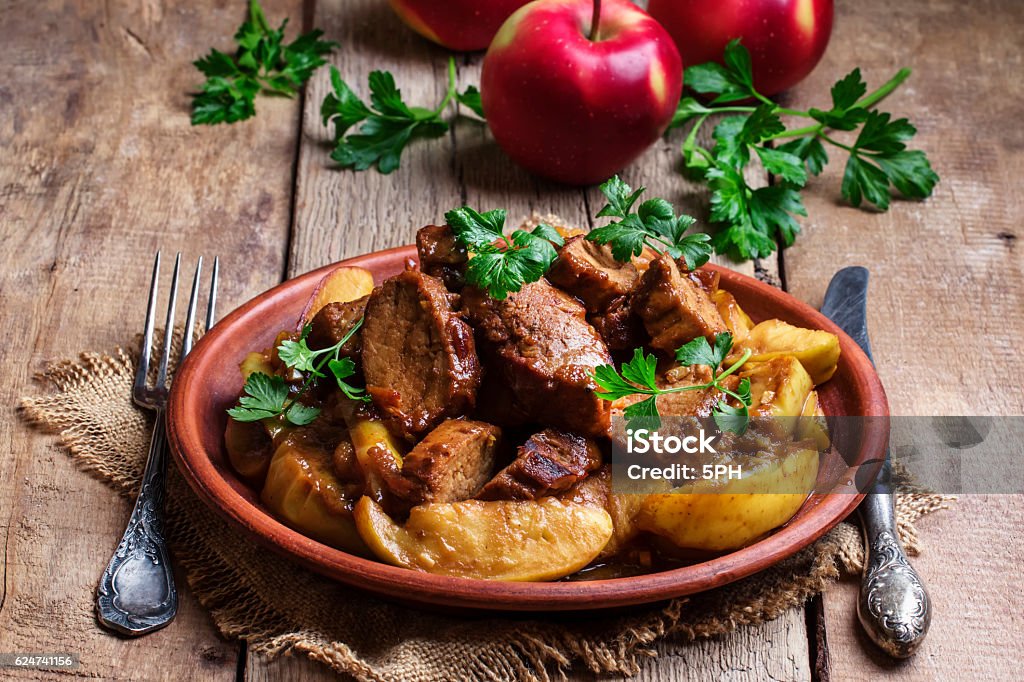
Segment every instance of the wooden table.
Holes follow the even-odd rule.
[[[461,120],[447,137],[413,144],[392,176],[334,170],[328,158],[318,110],[327,86],[323,69],[300,100],[259,98],[257,118],[234,126],[190,128],[187,95],[201,80],[189,63],[213,45],[225,49],[243,14],[243,3],[220,1],[201,8],[160,0],[93,2],[4,2],[0,42],[0,251],[3,366],[0,393],[8,415],[0,424],[0,535],[3,539],[3,578],[0,590],[0,651],[80,651],[80,675],[109,679],[327,679],[326,670],[303,660],[268,661],[221,637],[186,589],[174,624],[140,641],[124,641],[100,631],[93,619],[93,589],[128,516],[129,506],[76,468],[53,441],[18,424],[12,410],[18,396],[33,393],[31,377],[46,360],[127,343],[141,325],[149,266],[154,250],[222,257],[223,312],[284,279],[345,257],[412,241],[413,230],[460,204],[507,208],[512,216],[551,211],[584,225],[599,205],[597,190],[562,189],[536,180],[511,164],[493,144],[484,126]],[[926,203],[896,202],[885,215],[855,210],[839,202],[840,163],[809,185],[803,235],[779,257],[738,266],[817,306],[832,272],[846,264],[871,267],[870,324],[879,368],[895,414],[1023,414],[1021,335],[1024,331],[1024,192],[1024,89],[1019,82],[1024,54],[1024,3],[1011,0],[889,2],[840,0],[832,45],[814,74],[787,97],[791,106],[820,105],[832,81],[857,64],[875,86],[903,65],[916,72],[886,107],[912,119],[942,181]],[[934,597],[935,619],[925,648],[911,662],[892,663],[867,644],[854,615],[855,582],[840,584],[806,609],[695,647],[661,646],[662,657],[646,664],[639,679],[859,679],[876,675],[902,679],[1014,677],[1023,643],[1017,572],[1024,558],[1024,499],[1010,496],[970,496],[950,512],[921,522],[927,552],[915,561]],[[381,0],[267,0],[269,18],[320,27],[344,45],[333,58],[348,81],[362,88],[370,69],[390,69],[410,102],[437,103],[443,94],[446,54],[405,30]],[[703,217],[708,196],[677,173],[679,134],[672,134],[624,172],[626,180]],[[480,58],[459,57],[460,82],[478,83]]]

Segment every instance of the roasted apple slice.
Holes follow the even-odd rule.
[[[334,470],[333,453],[286,438],[276,451],[270,464],[261,496],[263,503],[276,515],[298,531],[328,545],[352,553],[366,556],[370,554],[356,530],[351,507],[354,499],[358,494],[361,484],[346,484],[339,480]]]
[[[378,558],[394,565],[441,575],[505,581],[540,581],[553,580],[574,573],[596,558],[612,534],[612,520],[605,510],[596,505],[565,502],[551,496],[538,501],[488,501],[470,500],[453,503],[434,503],[413,507],[404,526],[394,522],[374,500],[364,496],[355,507],[356,525],[362,538]]]
[[[742,478],[700,481],[671,493],[649,495],[636,518],[638,528],[664,537],[680,548],[718,552],[734,550],[745,546],[771,530],[787,522],[800,508],[816,483],[820,453],[808,442],[790,444],[779,456],[750,458],[742,463]]]
[[[809,440],[813,442],[821,453],[829,449],[830,443],[830,437],[828,429],[828,425],[818,399],[817,391],[811,391],[805,403],[796,432],[796,440]]]
[[[735,343],[739,344],[745,340],[754,324],[750,318],[737,303],[735,297],[729,292],[720,288],[713,291],[712,298],[727,327],[732,334]]]
[[[764,362],[782,356],[789,355],[798,359],[811,378],[815,386],[829,380],[836,369],[840,351],[838,337],[828,332],[797,327],[777,319],[770,319],[754,326],[735,352],[741,352],[745,349],[750,349],[753,353],[749,362]]]
[[[356,300],[371,293],[374,287],[373,276],[368,270],[357,267],[348,267],[342,266],[327,274],[318,284],[306,305],[300,317],[297,327],[297,332],[311,322],[321,308],[330,303],[337,302],[342,303]]]
[[[788,436],[793,433],[808,397],[813,388],[812,380],[796,357],[789,355],[772,358],[770,361],[745,365],[740,373],[740,377],[749,379],[752,402],[750,409],[750,416],[755,419],[759,419],[782,436]]]

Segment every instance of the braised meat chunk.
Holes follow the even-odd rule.
[[[328,303],[316,314],[311,322],[307,343],[311,349],[318,350],[331,347],[342,341],[363,315],[369,297],[365,296],[354,301]],[[339,355],[343,357],[357,357],[361,349],[361,330],[354,334],[341,348]]]
[[[602,465],[602,456],[594,440],[571,433],[554,429],[545,429],[529,438],[518,450],[517,458],[484,486],[476,498],[484,500],[531,500],[565,491]]]
[[[463,294],[463,305],[474,327],[489,377],[510,388],[512,409],[530,420],[588,435],[605,436],[610,426],[610,404],[595,395],[596,385],[590,375],[596,366],[613,362],[609,351],[592,326],[586,322],[584,308],[575,299],[540,279],[502,300],[495,300],[474,287],[467,287]]]
[[[646,341],[646,334],[642,323],[633,310],[629,295],[612,300],[603,312],[588,315],[588,320],[611,351],[630,350],[640,346]]]
[[[433,502],[456,502],[473,497],[489,479],[495,467],[495,456],[501,433],[500,428],[484,422],[458,419],[451,419],[443,422],[414,447],[403,459],[402,476],[412,484],[406,497],[412,505]]]
[[[639,277],[636,267],[631,263],[620,263],[615,260],[609,247],[594,243],[580,235],[568,239],[559,250],[559,256],[546,275],[549,281],[582,301],[588,313],[600,313],[605,311],[613,300],[623,297],[631,291]]]
[[[452,299],[439,280],[415,270],[408,270],[387,280],[371,294],[367,303],[362,331],[362,358],[367,390],[388,426],[394,433],[412,441],[434,428],[446,418],[463,415],[473,408],[481,375],[472,330],[452,308]]]
[[[416,232],[416,243],[420,267],[423,272],[441,280],[449,290],[458,291],[464,284],[465,265],[468,259],[466,248],[458,241],[449,226],[427,225]]]
[[[686,343],[700,336],[704,336],[712,342],[716,334],[727,331],[725,323],[706,290],[689,277],[682,274],[674,260],[666,254],[654,259],[641,279],[632,299],[632,304],[651,338],[650,345],[655,348],[670,353]]]

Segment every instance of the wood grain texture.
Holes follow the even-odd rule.
[[[919,522],[919,535],[925,547],[923,554],[911,561],[924,579],[933,603],[933,621],[926,639],[914,657],[906,661],[895,661],[882,654],[864,634],[856,615],[858,581],[844,581],[824,594],[832,680],[838,682],[878,679],[925,681],[953,678],[967,680],[1007,680],[1020,678],[1020,661],[1016,654],[1024,645],[1019,595],[1020,591],[1019,568],[1024,560],[1024,542],[1019,531],[1024,520],[1021,495],[965,495],[956,503],[954,513],[937,512],[936,517]]]
[[[794,92],[787,105],[802,109],[822,102],[803,93],[826,93],[829,84],[858,64],[872,88],[903,66],[914,68],[913,77],[880,107],[909,119],[920,129],[913,146],[925,150],[942,179],[933,197],[923,203],[895,201],[887,214],[864,212],[842,205],[838,195],[845,153],[836,149],[828,172],[809,184],[805,231],[784,257],[788,285],[797,296],[814,303],[820,302],[828,278],[839,265],[864,264],[872,273],[868,304],[873,351],[895,415],[1022,414],[1024,394],[1006,382],[1024,372],[1019,340],[1024,330],[1024,251],[1021,246],[1024,199],[1019,189],[1024,167],[1024,135],[1016,123],[1024,113],[1024,94],[1017,74],[1024,55],[1024,4],[1012,0],[963,3],[934,0],[878,7],[878,3],[839,3],[834,35],[827,55],[805,86]],[[862,634],[854,612],[858,582],[847,581],[824,595],[832,678],[838,680],[873,678],[901,679],[1008,679],[1020,676],[1014,653],[1022,647],[1017,570],[1024,560],[1024,543],[1018,530],[1024,522],[1024,498],[1017,496],[964,496],[952,514],[920,522],[925,554],[912,560],[927,584],[935,606],[931,632],[916,657],[904,664],[886,660]]]
[[[5,3],[0,53],[5,75],[0,85],[0,270],[0,306],[8,322],[0,331],[6,361],[0,369],[0,401],[4,406],[0,439],[0,540],[3,546],[3,581],[0,594],[0,651],[79,652],[83,663],[76,675],[108,679],[234,679],[238,646],[222,640],[179,576],[183,597],[178,617],[170,627],[137,641],[122,640],[100,629],[93,618],[94,588],[128,520],[130,506],[103,485],[79,472],[52,438],[28,430],[12,413],[18,397],[36,392],[30,379],[46,360],[71,356],[80,349],[103,349],[130,342],[142,326],[153,251],[184,251],[190,265],[199,254],[223,257],[222,303],[229,306],[277,282],[283,269],[293,158],[296,147],[298,101],[260,100],[257,120],[227,128],[190,128],[187,95],[202,79],[189,63],[213,44],[226,48],[245,11],[235,2],[202,8],[156,1],[104,3],[54,1]],[[298,2],[267,2],[271,17],[300,13]],[[4,670],[3,677],[51,678],[57,673]]]

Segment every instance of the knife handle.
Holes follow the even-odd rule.
[[[909,562],[897,535],[893,494],[876,492],[866,495],[860,507],[865,537],[865,567],[857,607],[859,619],[872,640],[887,653],[898,658],[906,658],[913,654],[925,637],[931,622],[931,602],[921,578]]]

